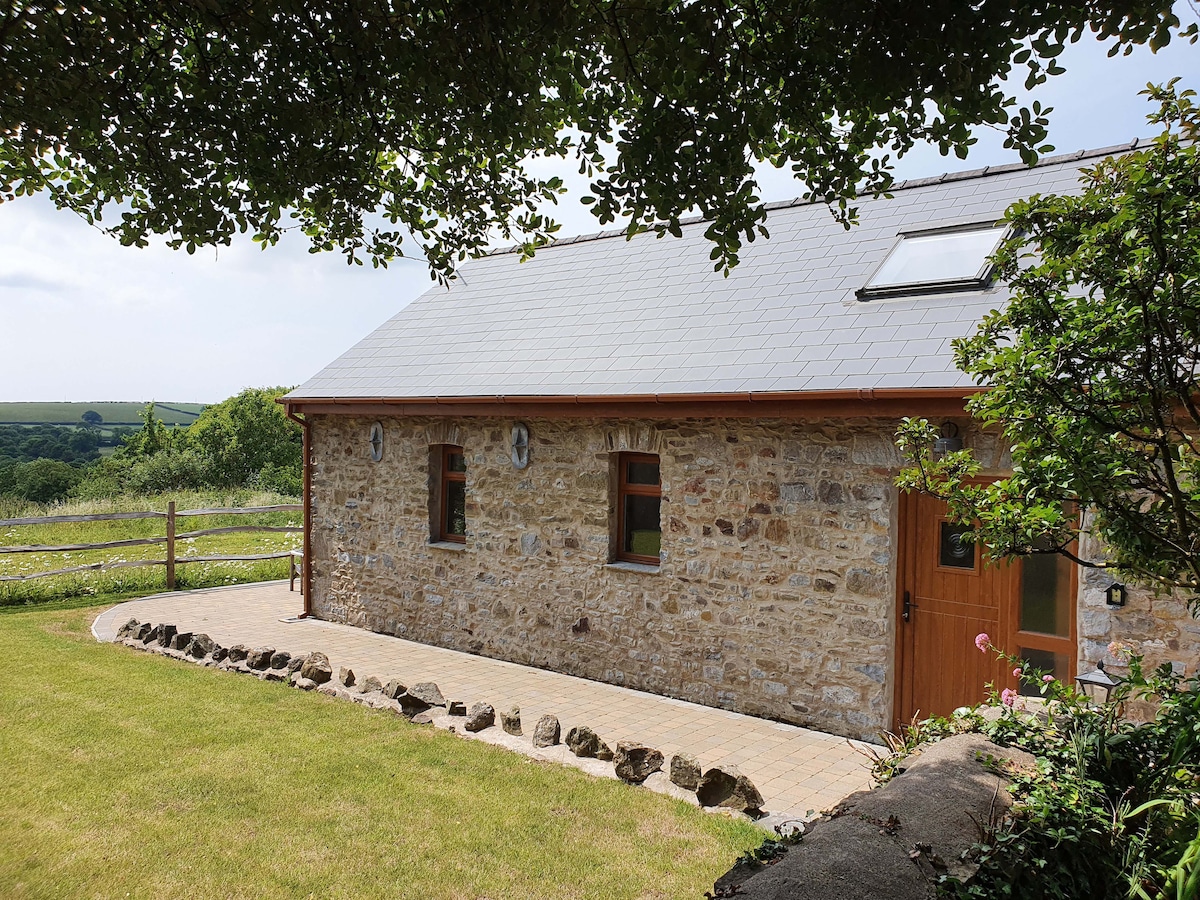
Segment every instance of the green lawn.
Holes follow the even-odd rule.
[[[165,568],[156,566],[80,573],[16,582],[0,582],[0,606],[43,602],[74,596],[165,590]],[[123,497],[112,500],[77,501],[49,506],[0,499],[0,519],[38,516],[85,514],[150,510],[165,511],[168,499],[176,499],[178,510],[238,506],[269,506],[296,502],[295,498],[243,491],[231,493],[180,493],[150,497]],[[163,536],[166,528],[163,518],[79,523],[65,523],[0,527],[0,546],[57,546]],[[88,551],[0,554],[0,575],[20,575],[61,569],[102,561],[164,559],[165,544],[156,544]],[[267,554],[301,548],[303,536],[298,532],[242,532],[177,540],[176,557]],[[288,578],[289,564],[285,558],[277,560],[181,564],[176,566],[177,586],[182,589]],[[177,533],[240,525],[302,526],[300,511],[249,515],[180,517],[177,521]]]
[[[0,682],[0,891],[5,897],[488,898],[699,898],[742,851],[761,842],[762,833],[748,823],[705,813],[659,795],[407,723],[394,716],[322,696],[93,641],[88,627],[100,608],[0,610],[0,656],[8,668]]]

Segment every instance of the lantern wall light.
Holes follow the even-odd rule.
[[[1095,671],[1078,675],[1076,680],[1080,689],[1094,704],[1101,705],[1107,703],[1113,689],[1120,683],[1107,674],[1104,668],[1103,659],[1098,663]]]
[[[940,429],[940,437],[935,440],[932,450],[934,454],[940,456],[963,449],[963,441],[959,434],[959,427],[954,422],[945,422]]]
[[[1114,607],[1125,607],[1127,600],[1127,590],[1125,585],[1119,582],[1114,581],[1105,590],[1107,605]]]

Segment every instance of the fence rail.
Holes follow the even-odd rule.
[[[252,525],[230,526],[178,533],[175,520],[180,517],[302,511],[302,505],[294,504],[239,508],[215,508],[177,511],[175,501],[170,501],[166,512],[153,511],[18,518],[0,520],[0,527],[157,518],[165,518],[166,533],[162,536],[54,546],[34,545],[0,547],[0,554],[43,552],[62,552],[105,549],[160,544],[166,544],[166,554],[164,559],[99,562],[28,574],[0,576],[0,582],[26,581],[39,578],[89,571],[150,566],[166,566],[167,590],[175,589],[175,566],[182,563],[256,561],[273,559],[294,558],[294,551],[261,554],[176,557],[175,540],[212,535],[246,532],[303,532],[302,526],[264,526]]]

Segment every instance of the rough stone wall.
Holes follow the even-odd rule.
[[[822,422],[706,420],[663,422],[530,419],[530,466],[518,471],[510,460],[511,419],[386,418],[383,460],[369,461],[369,418],[313,416],[313,610],[319,616],[368,629],[862,738],[873,738],[890,723],[893,688],[895,542],[893,477],[899,463],[891,438],[895,422],[863,419]],[[663,560],[657,571],[611,565],[612,463],[618,451],[654,452],[661,457]],[[447,443],[463,445],[467,461],[467,542],[457,548],[429,544],[430,446]]]
[[[1200,621],[1192,616],[1184,599],[1173,593],[1156,594],[1150,589],[1129,585],[1126,606],[1113,608],[1107,604],[1105,592],[1114,579],[1110,573],[1094,569],[1082,569],[1079,577],[1078,618],[1078,671],[1082,673],[1094,670],[1098,661],[1103,661],[1107,670],[1115,676],[1127,673],[1124,657],[1108,650],[1109,643],[1117,642],[1144,656],[1144,666],[1147,671],[1169,662],[1177,673],[1189,675],[1195,674],[1200,663]],[[1096,540],[1086,539],[1080,551],[1086,559],[1103,560],[1103,551]]]

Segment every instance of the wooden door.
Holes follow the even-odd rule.
[[[1004,619],[1003,598],[1009,592],[1010,566],[987,565],[980,547],[956,540],[963,530],[945,519],[945,504],[927,495],[908,496],[907,540],[903,559],[907,577],[903,579],[899,628],[902,641],[902,683],[899,721],[906,722],[916,713],[921,718],[933,715],[946,716],[956,708],[985,700],[988,686],[1002,677],[1003,669],[992,654],[980,653],[973,641],[980,632],[1000,639]]]
[[[993,652],[981,653],[974,643],[977,634],[986,633],[994,645],[1064,679],[1073,679],[1075,652],[1075,567],[1058,556],[1033,557],[1029,562],[990,562],[980,547],[957,540],[964,529],[947,522],[945,503],[922,494],[902,495],[900,507],[900,565],[898,591],[896,725],[906,724],[912,717],[944,716],[961,706],[974,705],[986,699],[990,687],[1019,689],[1018,681]]]

